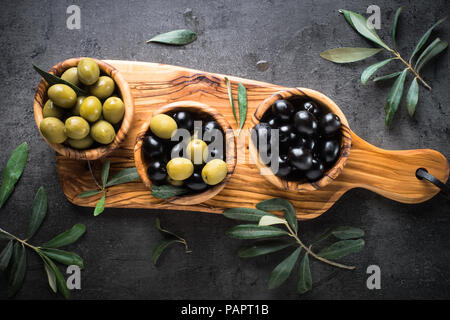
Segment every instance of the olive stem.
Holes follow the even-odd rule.
[[[10,236],[14,238],[14,240],[15,240],[22,244],[22,246],[27,246],[31,248],[37,252],[40,250],[36,247],[30,244],[25,240],[19,239],[19,238],[0,228],[0,232],[1,232]]]
[[[100,190],[104,190],[105,189],[101,186],[100,185],[97,181],[94,174],[89,160],[88,159],[88,164],[89,170],[93,178],[95,183]]]
[[[409,63],[402,58],[399,52],[395,50],[391,50],[390,52],[396,56],[396,59],[398,59],[406,65],[408,70],[409,69],[412,72],[417,79],[422,82],[422,83],[427,89],[431,91],[432,90],[431,86],[427,84],[424,80],[419,74],[412,66],[411,63]]]

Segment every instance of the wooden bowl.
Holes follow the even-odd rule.
[[[113,79],[124,103],[125,109],[125,113],[120,128],[116,133],[115,139],[110,144],[94,148],[83,150],[74,149],[64,144],[57,144],[49,142],[46,138],[41,135],[50,147],[63,156],[71,159],[82,160],[95,160],[106,156],[119,147],[120,143],[124,140],[132,122],[134,111],[134,102],[128,85],[118,70],[101,60],[93,59],[98,64],[102,74],[105,74]],[[43,118],[42,110],[44,105],[48,98],[47,95],[48,83],[42,78],[36,91],[34,102],[34,111],[35,121],[39,131],[39,125]],[[75,67],[82,58],[69,59],[59,63],[49,70],[50,73],[60,76],[67,68]]]
[[[277,92],[264,100],[257,108],[252,118],[253,125],[259,124],[263,116],[276,100],[282,99],[303,98],[307,98],[317,102],[335,114],[339,116],[342,124],[342,134],[340,154],[334,166],[327,171],[322,178],[314,182],[310,182],[306,180],[298,181],[289,181],[276,176],[272,172],[260,159],[256,147],[250,138],[249,144],[250,152],[254,157],[257,166],[265,178],[275,186],[280,189],[289,190],[298,192],[307,191],[313,191],[324,187],[337,178],[342,171],[350,153],[351,145],[351,133],[346,117],[336,104],[328,97],[317,91],[305,88],[293,88]]]
[[[232,129],[227,120],[219,113],[214,109],[204,104],[193,101],[180,101],[174,103],[168,104],[153,112],[152,116],[146,121],[139,130],[136,138],[136,142],[134,150],[134,158],[136,168],[143,182],[147,188],[151,188],[151,182],[147,174],[147,164],[144,159],[142,148],[142,141],[148,131],[151,118],[159,114],[164,114],[182,110],[197,114],[207,114],[218,123],[225,134],[225,143],[227,170],[227,174],[224,180],[220,183],[207,189],[203,192],[175,197],[165,200],[173,204],[182,205],[189,205],[198,204],[204,202],[218,194],[224,188],[226,183],[231,177],[234,171],[236,164],[236,148],[234,134]]]

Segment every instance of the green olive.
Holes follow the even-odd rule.
[[[175,180],[171,178],[169,177],[171,176],[167,176],[166,181],[173,186],[174,186],[178,187],[183,185],[183,180]]]
[[[78,74],[77,67],[73,67],[68,69],[61,75],[61,79],[62,79],[76,86],[79,86],[80,84],[78,77]]]
[[[107,76],[100,76],[98,80],[90,87],[90,90],[91,94],[99,98],[100,99],[105,99],[111,96],[111,95],[114,91],[115,87],[115,84],[113,79]]]
[[[119,123],[122,119],[124,115],[125,110],[123,101],[120,98],[116,97],[109,97],[103,104],[103,115],[105,119],[109,122],[113,124],[115,124]]]
[[[220,159],[214,159],[209,162],[203,167],[202,172],[201,174],[204,182],[209,185],[216,185],[223,181],[225,178],[227,174],[227,163]]]
[[[160,138],[165,139],[170,139],[177,129],[177,124],[173,118],[165,114],[158,114],[151,119],[150,124],[150,128],[153,133]]]
[[[72,88],[67,85],[63,84],[55,84],[48,89],[47,93],[49,98],[58,106],[62,108],[67,108],[65,109],[71,108],[75,105],[77,98],[77,96],[75,92]]]
[[[43,115],[44,118],[51,117],[53,117],[61,119],[64,114],[64,110],[55,106],[55,104],[49,99],[48,99],[44,106],[42,111]]]
[[[89,58],[84,58],[79,61],[79,62],[77,66],[77,72],[78,78],[80,82],[86,85],[91,85],[95,83],[99,78],[100,72],[99,66],[97,64],[93,59]]]
[[[81,117],[77,116],[73,116],[66,119],[65,124],[65,132],[68,137],[72,139],[82,139],[86,137],[89,133],[90,129],[89,124],[86,120]]]
[[[178,157],[179,158],[174,158],[168,162],[166,167],[167,171],[168,174],[171,179],[181,181],[179,180],[184,180],[188,178],[193,174],[194,168],[193,164],[189,159]]]
[[[81,139],[68,139],[67,141],[69,145],[73,148],[78,149],[86,149],[90,147],[94,142],[94,141],[89,134],[85,138]]]
[[[115,131],[113,127],[109,122],[102,120],[100,120],[93,124],[91,128],[91,137],[96,141],[102,144],[108,144],[112,142],[114,140],[115,136]]]
[[[207,151],[208,149],[207,144],[203,141],[199,139],[194,139],[189,142],[189,143],[186,148],[186,152],[187,156],[194,164],[199,165],[197,164],[202,164],[207,157],[208,155]]]
[[[67,137],[64,130],[64,124],[60,119],[53,117],[48,117],[43,119],[40,123],[40,131],[45,138],[52,143],[63,143],[67,138]]]
[[[91,122],[95,122],[96,121],[100,118],[102,111],[102,105],[100,101],[97,97],[93,96],[89,96],[84,99],[81,104],[80,109],[80,115],[85,119]]]
[[[75,105],[71,110],[71,114],[75,116],[80,116],[80,111],[82,102],[84,101],[86,97],[84,96],[78,96],[77,99],[77,101]]]

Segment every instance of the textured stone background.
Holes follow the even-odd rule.
[[[345,113],[353,130],[363,138],[376,145],[388,149],[432,148],[450,156],[449,65],[449,53],[445,53],[423,70],[423,75],[434,88],[428,93],[423,87],[415,119],[411,120],[402,104],[391,129],[384,126],[384,101],[390,85],[371,83],[364,87],[358,81],[364,66],[386,57],[385,52],[360,63],[338,65],[320,59],[319,52],[334,47],[371,45],[351,30],[337,10],[345,8],[364,13],[370,4],[380,5],[382,20],[381,36],[389,39],[392,19],[397,6],[404,5],[398,32],[400,51],[407,56],[423,33],[438,19],[450,14],[450,8],[446,1],[302,1],[56,1],[5,1],[0,12],[0,103],[2,114],[0,121],[0,139],[3,143],[0,161],[2,168],[14,146],[26,140],[30,146],[29,162],[20,183],[0,214],[0,226],[20,236],[26,229],[32,198],[41,184],[47,188],[50,200],[48,217],[35,239],[35,244],[45,240],[79,222],[86,224],[88,232],[82,240],[67,248],[84,256],[86,268],[82,273],[82,290],[71,293],[74,299],[119,298],[164,299],[299,299],[295,292],[295,276],[275,291],[267,290],[267,279],[271,271],[287,253],[246,260],[236,257],[240,241],[227,239],[224,232],[236,222],[211,214],[138,210],[108,209],[99,217],[92,217],[92,209],[76,207],[65,200],[56,175],[54,153],[39,136],[34,123],[32,107],[33,94],[40,78],[31,67],[32,61],[46,68],[62,60],[76,56],[156,62],[178,65],[285,85],[314,88],[333,98]],[[400,204],[364,190],[353,190],[347,194],[328,212],[316,220],[300,223],[303,238],[310,239],[330,226],[353,225],[366,230],[366,250],[343,261],[357,265],[355,272],[342,271],[317,263],[312,264],[314,289],[300,299],[445,298],[450,298],[450,205],[441,196],[419,205]],[[29,254],[29,268],[23,288],[17,295],[18,299],[55,299],[48,287],[42,266],[36,255]],[[154,228],[155,217],[160,217],[164,226],[186,237],[194,253],[185,255],[181,246],[168,250],[156,268],[151,261],[151,250],[163,237]],[[182,48],[145,44],[145,40],[158,33],[186,27],[196,30],[200,36],[196,42]],[[366,266],[378,264],[382,271],[382,290],[371,291],[366,288]],[[82,30],[67,30],[66,25],[66,8],[71,4],[81,5]],[[449,40],[450,22],[446,21],[434,35]],[[258,71],[255,63],[262,59],[270,62],[267,72]],[[2,275],[0,282],[0,297],[6,297],[6,279]],[[396,71],[393,63],[383,71]]]

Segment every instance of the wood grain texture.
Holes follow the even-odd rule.
[[[260,201],[274,197],[284,197],[294,204],[299,219],[310,219],[318,216],[327,210],[348,190],[358,187],[369,189],[391,199],[406,203],[418,203],[428,200],[439,192],[438,188],[423,180],[418,180],[415,176],[416,169],[423,166],[433,175],[445,182],[448,178],[449,170],[447,159],[437,151],[427,150],[388,151],[377,148],[366,142],[350,131],[352,143],[351,151],[344,169],[336,179],[322,189],[301,193],[277,189],[261,174],[255,164],[240,164],[239,157],[244,156],[249,160],[248,143],[245,144],[245,153],[238,152],[238,163],[232,176],[222,191],[213,198],[201,204],[189,206],[185,205],[175,205],[163,200],[154,198],[142,182],[130,183],[109,188],[107,192],[106,207],[165,209],[221,213],[225,208],[238,207],[251,207]],[[112,172],[134,165],[133,151],[138,131],[155,110],[168,103],[186,100],[196,101],[207,104],[220,112],[235,129],[236,126],[229,103],[224,75],[208,73],[179,67],[150,63],[123,61],[104,61],[116,68],[128,83],[135,105],[135,115],[131,127],[120,148],[110,154]],[[94,207],[99,197],[81,199],[76,196],[85,190],[96,188],[85,161],[77,161],[57,155],[57,169],[64,193],[73,204]],[[253,124],[250,120],[259,104],[270,95],[285,88],[271,84],[233,77],[228,77],[232,83],[233,91],[237,99],[237,85],[240,80],[246,88],[248,96],[248,113],[245,128],[251,128]],[[99,178],[101,162],[94,162],[94,170]],[[239,138],[236,146],[239,151],[243,143]]]

